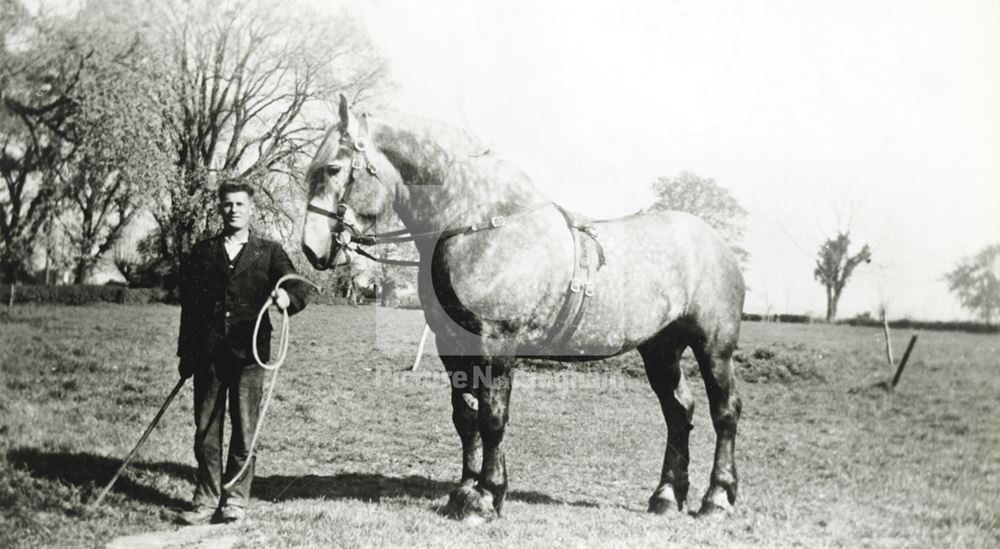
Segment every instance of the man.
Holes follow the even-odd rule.
[[[192,509],[179,515],[178,521],[185,524],[240,521],[244,518],[254,472],[254,463],[228,491],[221,487],[238,473],[248,459],[249,447],[258,418],[265,371],[255,364],[252,347],[254,325],[260,309],[270,297],[276,282],[283,275],[294,272],[294,268],[280,244],[259,238],[248,230],[253,211],[253,188],[241,183],[225,183],[218,190],[219,208],[224,227],[220,235],[197,243],[182,266],[180,287],[182,307],[178,347],[179,373],[183,378],[194,376],[195,454],[198,468]],[[277,289],[275,302],[278,308],[293,314],[305,306],[306,286],[289,282],[289,291]],[[265,315],[259,332],[257,344],[260,357],[265,363],[270,358],[271,319]],[[223,425],[228,404],[231,427],[229,454],[224,472],[222,465]]]

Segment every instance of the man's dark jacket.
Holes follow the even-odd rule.
[[[227,350],[248,364],[253,362],[252,341],[255,320],[261,307],[268,299],[278,278],[296,271],[279,243],[255,237],[252,232],[231,269],[222,235],[198,242],[182,265],[180,290],[182,309],[177,353],[180,358],[202,362],[217,357]],[[289,314],[294,314],[305,306],[307,287],[302,283],[290,282],[283,285],[290,298]],[[266,313],[258,334],[258,350],[261,360],[268,361],[270,357],[271,322]]]

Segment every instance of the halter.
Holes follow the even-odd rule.
[[[319,214],[338,221],[338,225],[350,233],[346,241],[341,243],[342,246],[370,259],[391,265],[410,266],[417,266],[420,262],[376,258],[358,245],[375,245],[377,239],[390,238],[380,243],[409,241],[416,239],[411,236],[404,236],[410,232],[405,229],[376,234],[364,234],[348,219],[356,219],[350,206],[347,201],[356,178],[354,173],[358,170],[364,169],[377,180],[381,182],[377,168],[367,155],[368,146],[366,141],[360,140],[354,140],[345,135],[340,140],[340,146],[349,148],[353,151],[347,180],[344,186],[344,193],[337,205],[337,211],[333,212],[311,204],[307,204],[307,211]],[[343,230],[337,230],[338,238],[343,234]]]
[[[349,219],[355,219],[352,208],[346,202],[355,181],[355,171],[364,169],[381,183],[377,168],[371,161],[367,154],[368,146],[366,141],[350,139],[348,134],[340,139],[340,146],[349,148],[353,151],[347,181],[344,186],[344,193],[337,205],[337,211],[333,212],[311,204],[307,204],[307,211],[315,213],[338,221],[338,225],[350,233],[341,246],[374,261],[390,265],[405,266],[419,266],[420,262],[379,258],[360,247],[391,243],[409,242],[428,237],[436,237],[443,240],[460,235],[498,228],[505,226],[508,220],[523,216],[547,206],[554,205],[550,202],[543,202],[507,216],[493,216],[482,222],[435,231],[412,234],[406,229],[374,234],[363,233]],[[338,239],[344,234],[344,230],[337,230]]]
[[[362,236],[362,234],[353,223],[347,220],[348,213],[352,213],[350,207],[346,202],[355,181],[355,171],[364,168],[374,177],[381,182],[377,168],[369,159],[367,153],[367,144],[363,141],[356,141],[346,138],[340,138],[340,145],[348,147],[353,150],[347,181],[344,186],[344,192],[337,206],[337,211],[333,212],[311,204],[307,204],[307,210],[337,220],[339,224],[351,232],[352,236]],[[350,217],[354,218],[353,213]]]

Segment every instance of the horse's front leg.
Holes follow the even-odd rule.
[[[508,479],[504,451],[502,445],[505,430],[509,417],[509,403],[511,391],[512,367],[513,361],[511,357],[493,357],[486,364],[486,368],[479,384],[479,408],[478,421],[483,443],[483,464],[479,487],[492,495],[494,509],[500,514],[508,486]]]
[[[473,363],[470,357],[441,355],[441,359],[448,373],[451,389],[452,419],[462,445],[462,464],[461,485],[475,486],[480,477],[482,457],[482,447],[479,429],[478,410],[478,397],[472,386]]]
[[[509,356],[496,356],[473,361],[473,370],[470,384],[477,397],[477,422],[482,445],[482,464],[477,485],[463,483],[450,496],[444,513],[454,518],[476,522],[492,519],[501,512],[508,485],[508,479],[502,442],[509,415],[508,410],[511,386],[513,360]]]

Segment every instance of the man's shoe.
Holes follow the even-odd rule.
[[[224,523],[231,523],[243,521],[245,518],[245,510],[243,507],[234,505],[225,505],[221,511],[219,522]]]
[[[191,510],[179,514],[176,519],[178,523],[188,525],[197,525],[209,523],[215,514],[216,509],[204,504],[198,504]]]

